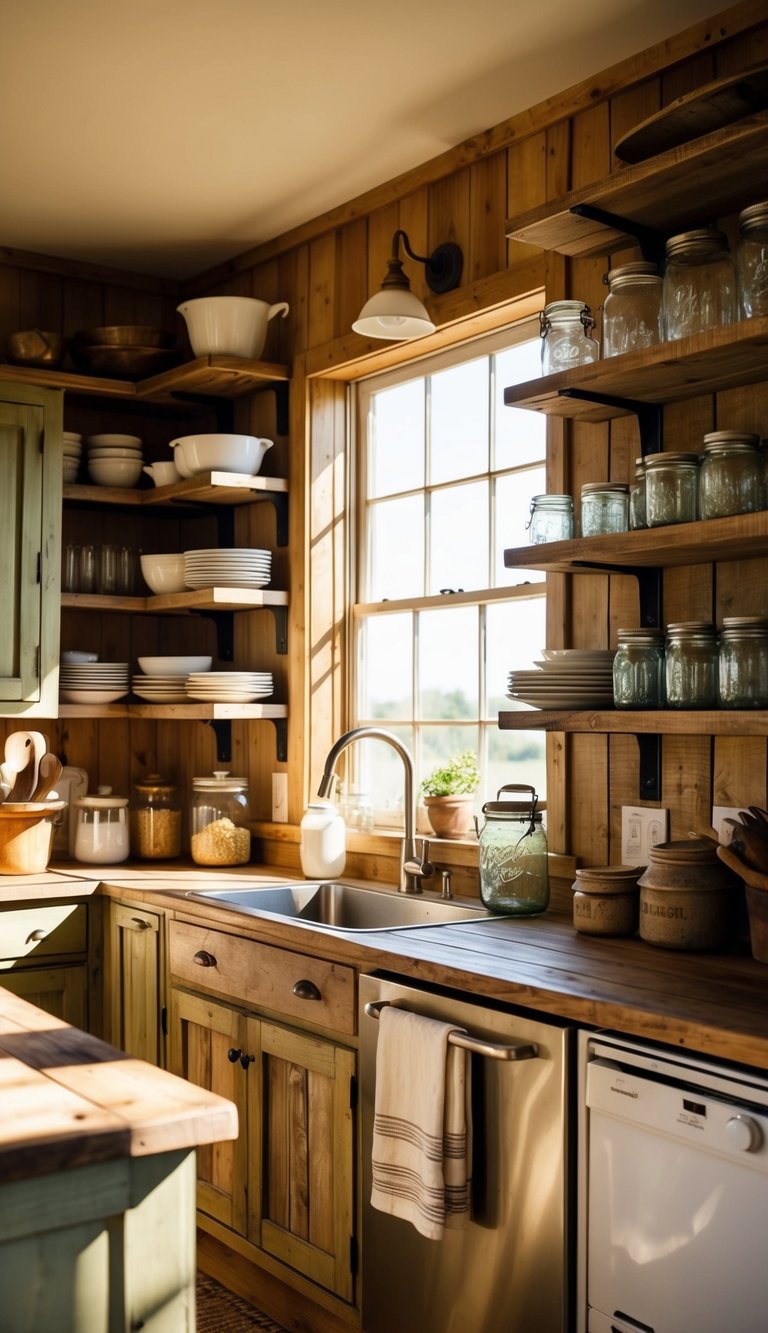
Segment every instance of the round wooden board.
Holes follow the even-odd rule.
[[[615,144],[614,153],[623,163],[634,164],[730,124],[744,117],[768,108],[768,64],[754,65],[734,75],[719,79],[677,99],[632,129]]]

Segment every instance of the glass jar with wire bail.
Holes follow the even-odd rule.
[[[532,915],[544,911],[549,903],[548,855],[546,835],[542,823],[542,811],[537,809],[538,798],[534,788],[526,785],[508,784],[498,789],[497,800],[483,804],[482,811],[486,821],[479,834],[480,895],[485,906],[491,911],[508,915]],[[499,800],[504,792],[529,793],[525,800]]]
[[[768,617],[758,616],[723,617],[719,646],[719,702],[722,707],[743,709],[768,707]]]
[[[699,455],[692,452],[664,452],[647,455],[645,459],[645,494],[647,527],[651,527],[695,521],[698,517]]]
[[[755,434],[733,430],[721,430],[704,435],[704,450],[701,462],[699,484],[699,512],[701,518],[714,518],[762,510],[765,506],[765,490],[763,464],[759,446],[760,437]]]
[[[665,702],[665,664],[664,631],[659,629],[618,629],[617,634],[617,649],[613,665],[613,684],[614,704],[615,708],[638,709],[661,709]]]
[[[691,621],[669,624],[666,628],[665,663],[665,686],[667,707],[683,709],[714,708],[718,706],[718,649],[716,627],[710,622]]]
[[[604,358],[655,345],[663,340],[663,283],[656,264],[645,261],[637,261],[611,269],[602,280],[608,285],[609,291],[603,305],[602,326],[602,354]]]
[[[583,537],[627,532],[629,525],[629,488],[627,484],[606,482],[602,483],[585,483],[581,489],[581,533]]]
[[[560,494],[541,494],[533,496],[530,505],[530,518],[527,525],[530,544],[538,544],[552,541],[572,539],[574,533],[574,521],[573,500],[570,495]]]
[[[741,313],[745,318],[768,315],[768,202],[760,202],[746,208],[738,215],[740,237],[737,252],[737,270]]]
[[[561,300],[548,303],[540,315],[541,351],[542,374],[546,375],[597,361],[599,357],[599,345],[591,335],[596,324],[589,306],[578,300]]]
[[[666,338],[672,341],[735,322],[738,316],[735,263],[729,250],[726,234],[717,229],[708,227],[688,231],[672,237],[666,242],[666,264],[663,282],[664,324]]]

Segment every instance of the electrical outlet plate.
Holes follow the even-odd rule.
[[[277,772],[272,774],[272,822],[288,822],[288,773]]]
[[[739,822],[739,817],[743,807],[712,806],[712,827],[715,831],[721,844],[726,846],[730,843],[733,831],[732,825],[728,825],[725,821],[732,820]]]
[[[643,866],[648,864],[650,859],[649,853],[651,848],[659,843],[667,840],[668,836],[669,810],[647,807],[622,807],[622,864],[629,866]]]

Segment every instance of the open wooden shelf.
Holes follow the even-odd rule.
[[[276,477],[230,473],[219,470],[200,474],[167,486],[142,488],[121,488],[82,484],[64,484],[63,499],[70,502],[92,505],[149,507],[205,504],[212,505],[247,505],[264,498],[288,493],[289,485],[287,479]]]
[[[107,378],[64,371],[57,371],[0,364],[0,381],[10,381],[60,389],[83,396],[114,399],[167,407],[179,407],[195,397],[233,399],[270,385],[285,383],[290,379],[290,369],[283,365],[246,360],[235,357],[206,355],[175,367],[158,375],[137,381]]]
[[[60,703],[58,713],[59,718],[83,718],[106,719],[135,718],[182,721],[193,720],[211,721],[224,720],[274,720],[288,718],[287,705],[254,702],[249,704],[195,702],[172,704],[131,703],[121,702],[100,705]]]
[[[62,608],[107,612],[111,613],[154,614],[183,613],[193,611],[240,611],[273,607],[287,607],[289,603],[289,593],[283,591],[243,588],[209,587],[201,589],[161,595],[151,595],[143,597],[110,596],[86,593],[63,593],[61,599]]]
[[[499,712],[499,729],[504,730],[538,730],[589,734],[684,735],[756,736],[768,734],[768,710],[664,710],[642,711],[614,709],[592,710],[506,710]]]
[[[636,165],[620,167],[606,178],[507,220],[507,237],[572,257],[607,255],[631,243],[622,227],[580,216],[571,209],[585,203],[621,218],[670,233],[702,224],[702,219],[721,217],[754,201],[756,181],[764,179],[768,170],[768,113],[761,112]]]
[[[504,401],[507,406],[526,408],[550,415],[590,422],[600,422],[631,413],[635,402],[661,406],[700,395],[754,382],[764,377],[768,363],[768,318],[762,317],[707,331],[687,338],[624,354],[504,388]],[[569,389],[620,399],[622,403],[584,400],[569,396]]]

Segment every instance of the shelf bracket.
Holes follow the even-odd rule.
[[[633,575],[638,579],[640,611],[640,629],[659,629],[663,627],[663,570],[659,567],[651,566],[625,568],[622,572]]]
[[[288,757],[287,746],[287,718],[272,718],[276,734],[276,755],[277,761],[283,763],[287,762]]]
[[[234,660],[234,613],[230,611],[222,611],[193,608],[190,614],[207,617],[213,621],[216,629],[217,645],[217,656],[221,661],[230,662]]]
[[[206,724],[212,728],[216,739],[216,755],[217,763],[230,763],[232,758],[232,725],[230,719],[206,719]]]
[[[283,606],[271,606],[268,608],[273,613],[275,624],[275,634],[276,650],[277,654],[283,655],[287,653],[287,607]]]
[[[559,396],[606,405],[633,414],[637,417],[641,443],[641,452],[643,456],[660,452],[663,444],[663,405],[624,398],[597,391],[577,388],[563,388],[558,391]]]
[[[661,777],[661,746],[662,738],[660,734],[636,733],[636,738],[638,743],[640,764],[639,769],[639,796],[641,800],[658,801],[662,800],[661,791],[662,786]]]
[[[573,214],[620,232],[635,239],[640,247],[644,259],[656,263],[661,268],[665,255],[666,234],[656,229],[630,219],[625,218],[588,203],[580,203],[572,206],[569,211]]]
[[[284,491],[275,493],[264,493],[263,498],[274,505],[276,517],[276,544],[280,547],[288,546],[288,496]]]

